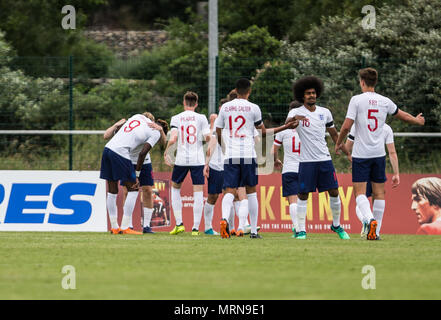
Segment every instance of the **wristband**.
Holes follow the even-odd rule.
[[[136,177],[138,178],[140,174],[141,171],[136,171]]]

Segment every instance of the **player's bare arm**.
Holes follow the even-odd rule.
[[[393,171],[392,184],[392,188],[396,188],[400,183],[399,170],[399,165],[398,158],[394,142],[386,145],[387,147],[390,161]]]
[[[293,129],[297,127],[299,123],[299,120],[294,117],[293,117],[283,125],[279,127],[273,128],[265,128],[264,124],[262,123],[257,126],[256,125],[256,129],[261,130],[262,134],[262,137],[264,137],[268,134],[269,135],[273,134],[273,135],[277,134],[277,133],[287,129]]]
[[[420,113],[415,117],[408,113],[400,109],[399,108],[397,114],[394,115],[396,118],[408,123],[412,124],[417,125],[423,126],[425,123],[425,119],[422,115],[422,113]]]
[[[341,150],[343,151],[344,146],[343,142],[349,133],[354,122],[354,120],[347,118],[346,118],[340,130],[340,132],[336,141],[334,139],[335,145],[335,152],[338,154],[340,154],[339,150]],[[347,154],[349,153],[345,152],[346,155],[349,155]]]
[[[279,170],[281,170],[282,169],[283,165],[282,161],[278,158],[278,152],[280,148],[281,147],[273,144],[271,151],[271,155],[272,153],[274,157],[274,169]]]
[[[123,125],[126,121],[126,119],[124,118],[122,119],[121,119],[110,127],[106,129],[104,135],[103,133],[103,137],[106,141],[107,140],[114,136]]]
[[[173,162],[172,164],[169,153],[170,148],[177,142],[178,136],[177,130],[172,130],[170,133],[170,139],[167,144],[166,149],[164,153],[164,160],[167,165],[171,167],[173,166]]]
[[[208,143],[208,145],[206,153],[204,170],[203,172],[205,177],[208,178],[209,178],[209,163],[216,147],[217,141],[217,139],[213,137],[212,137]]]
[[[161,143],[159,144],[165,145],[166,143],[167,138],[161,125],[158,124],[154,122],[149,122],[148,125],[151,128],[160,132],[161,136],[159,142]]]

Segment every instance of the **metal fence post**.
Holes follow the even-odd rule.
[[[69,130],[73,130],[74,125],[73,122],[73,56],[69,56]],[[69,136],[69,170],[73,170],[73,136],[71,133]]]

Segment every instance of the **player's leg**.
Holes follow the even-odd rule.
[[[255,159],[251,159],[250,163],[248,163],[248,159],[244,159],[244,163],[241,164],[243,176],[242,185],[245,185],[248,202],[249,216],[250,216],[251,232],[250,238],[261,238],[258,234],[257,228],[258,220],[258,203],[257,196],[256,187],[258,183],[258,168],[257,163]]]
[[[297,205],[297,212],[296,216],[297,218],[298,230],[296,230],[296,239],[306,239],[306,220],[308,200],[310,192],[315,192],[317,187],[318,172],[319,172],[317,163],[313,162],[301,162],[299,165],[298,181],[299,185],[299,191]]]
[[[377,223],[373,216],[373,215],[368,198],[366,196],[366,186],[368,181],[370,181],[371,171],[371,167],[372,163],[371,159],[366,159],[352,158],[352,178],[356,202],[356,205],[359,209],[364,223],[368,224],[368,230],[367,240],[374,240],[370,238],[375,238],[375,232],[377,225]]]
[[[123,234],[143,234],[140,232],[135,231],[130,228],[130,223],[132,214],[133,216],[133,211],[138,197],[139,191],[138,187],[135,187],[135,181],[124,181],[124,185],[127,189],[128,193],[124,203],[123,210],[123,216],[121,225],[121,229]]]
[[[296,230],[298,230],[297,216],[297,197],[299,189],[298,182],[298,173],[292,172],[287,172],[282,175],[282,196],[288,199],[289,207],[289,212],[292,220],[293,226],[292,230],[293,232],[294,239],[296,235]]]
[[[223,187],[224,173],[223,171],[219,171],[209,168],[209,178],[207,179],[208,189],[208,196],[204,206],[204,213],[205,229],[204,233],[208,235],[220,235],[215,231],[213,229],[212,222],[214,210],[215,205],[219,196],[223,191]]]
[[[228,220],[230,234],[231,236],[235,236],[236,234],[235,219],[235,214],[239,215],[238,210],[239,212],[240,206],[240,202],[237,191],[236,189],[235,196],[233,203],[233,206],[231,207],[230,214]]]
[[[107,188],[107,193],[106,204],[109,216],[112,234],[120,234],[120,228],[118,222],[117,197],[118,193],[118,181],[120,178],[120,172],[118,171],[116,155],[108,148],[104,148],[102,155],[100,171],[100,178],[106,180]]]
[[[246,234],[250,234],[251,232],[251,226],[248,220],[249,210],[249,202],[246,193],[246,188],[242,187],[241,187],[237,189],[237,199],[238,204],[239,204],[237,209],[236,212],[238,216],[239,223],[236,235],[240,237]]]
[[[185,228],[182,219],[182,207],[181,190],[181,186],[189,170],[189,167],[179,166],[175,165],[173,169],[172,176],[171,198],[171,202],[176,224],[174,228],[169,234],[175,235],[185,231]]]
[[[116,234],[120,233],[120,228],[118,222],[117,196],[118,194],[118,181],[107,181],[107,190],[108,188],[106,203],[109,215],[109,217],[111,228],[111,232],[112,234]]]
[[[228,219],[230,215],[231,209],[233,205],[236,189],[240,186],[240,164],[235,163],[235,159],[229,159],[224,165],[224,182],[223,186],[225,191],[222,201],[222,219],[220,223],[220,234],[222,238],[230,238],[229,230]]]
[[[154,208],[153,203],[153,193],[152,191],[154,183],[153,176],[153,171],[151,163],[143,164],[140,174],[139,178],[139,182],[141,187],[141,191],[140,198],[141,196],[142,209],[141,226],[143,229],[143,233],[154,233],[150,227],[150,224],[153,213]]]
[[[193,214],[194,220],[192,231],[192,235],[199,235],[199,228],[202,217],[203,209],[204,205],[203,192],[203,187],[205,183],[205,178],[203,172],[204,166],[191,166],[190,170],[193,186],[193,196],[194,200],[193,209]]]
[[[208,235],[218,235],[218,233],[213,230],[212,222],[214,210],[215,205],[219,196],[219,194],[212,194],[208,193],[207,201],[205,202],[204,209],[204,215],[205,229],[204,233]]]
[[[385,208],[385,186],[386,176],[385,171],[386,161],[385,157],[381,157],[374,160],[375,164],[372,173],[372,184],[373,206],[372,210],[374,218],[377,222],[376,235],[375,239],[380,239],[380,231],[382,224],[383,217]]]

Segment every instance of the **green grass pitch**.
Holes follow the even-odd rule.
[[[289,233],[262,233],[263,239],[238,238],[222,239],[217,236],[192,236],[188,233],[172,236],[162,232],[146,235],[112,235],[105,233],[17,232],[0,232],[0,299],[151,299],[166,300],[195,299],[199,300],[246,299],[284,300],[309,299],[441,299],[441,260],[440,256],[441,236],[393,235],[383,235],[382,241],[368,241],[360,239],[359,234],[351,234],[352,239],[345,241],[339,239],[335,233],[321,234],[308,233],[308,240],[294,240]],[[63,277],[74,275],[61,272],[64,265],[72,265],[75,269],[75,289],[62,289]],[[369,264],[375,268],[375,289],[364,289],[361,284],[365,276],[374,276],[372,272],[362,274],[362,267]]]

